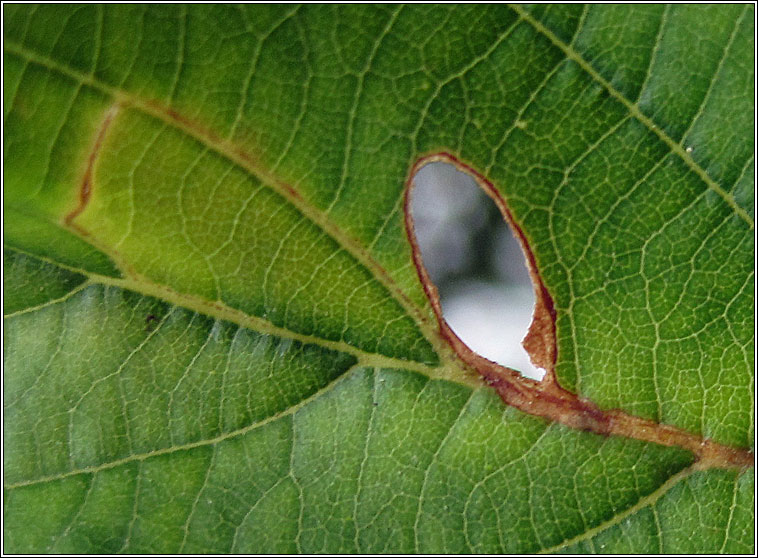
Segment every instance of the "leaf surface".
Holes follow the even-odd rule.
[[[5,550],[9,552],[104,553],[249,552],[288,553],[753,552],[753,470],[711,467],[683,448],[577,430],[506,406],[446,344],[413,262],[403,214],[405,185],[418,158],[446,151],[482,175],[505,200],[528,244],[557,316],[555,379],[566,389],[597,404],[742,450],[754,446],[753,6],[355,6],[5,5],[5,239]]]

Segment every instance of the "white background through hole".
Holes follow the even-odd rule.
[[[530,325],[534,304],[534,293],[521,249],[494,203],[467,173],[459,171],[451,164],[436,162],[424,166],[416,175],[411,204],[417,240],[425,266],[432,280],[438,288],[444,316],[451,328],[470,348],[486,358],[519,371],[525,376],[541,380],[545,370],[534,367],[520,344]]]

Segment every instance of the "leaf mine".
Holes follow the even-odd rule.
[[[693,452],[698,459],[697,466],[704,469],[711,468],[743,469],[753,465],[754,457],[750,450],[730,447],[698,436],[679,428],[631,415],[617,409],[603,410],[593,402],[568,391],[559,384],[554,373],[557,356],[555,323],[556,313],[552,298],[541,278],[535,257],[522,230],[516,222],[504,198],[491,182],[473,168],[446,151],[420,157],[412,167],[406,182],[404,207],[406,229],[418,275],[437,318],[440,336],[447,343],[464,366],[477,373],[485,383],[494,389],[505,403],[527,413],[545,418],[573,428],[606,436],[617,435],[670,446],[678,446]],[[495,203],[522,246],[535,292],[535,306],[532,323],[524,339],[523,344],[534,364],[547,370],[541,382],[522,376],[518,371],[498,364],[476,353],[455,333],[444,318],[438,290],[430,278],[417,242],[411,202],[415,176],[419,169],[432,162],[445,162],[472,176],[476,182]]]

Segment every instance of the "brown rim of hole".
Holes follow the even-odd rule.
[[[552,300],[539,275],[535,260],[521,228],[515,223],[504,199],[491,183],[471,167],[445,151],[420,157],[411,168],[406,183],[404,201],[405,224],[417,272],[437,318],[440,334],[467,367],[479,374],[485,383],[495,390],[505,403],[527,413],[577,429],[605,436],[616,435],[664,445],[685,448],[695,455],[698,469],[719,468],[744,470],[754,465],[754,455],[749,449],[727,446],[680,428],[632,415],[617,409],[602,410],[593,402],[561,388],[555,377],[556,348],[555,327],[555,312]],[[533,362],[547,371],[541,382],[523,376],[518,372],[490,361],[471,350],[452,330],[443,317],[437,288],[429,278],[416,240],[410,202],[413,180],[420,167],[435,161],[450,163],[460,170],[469,174],[496,204],[522,246],[535,291],[535,308],[533,320],[523,343]]]
[[[406,229],[412,248],[412,253],[419,277],[430,301],[437,318],[441,335],[453,348],[464,361],[476,367],[480,366],[483,361],[523,378],[520,373],[507,367],[496,365],[470,349],[453,331],[443,316],[439,294],[424,265],[417,239],[410,205],[416,175],[422,168],[430,163],[439,162],[447,163],[471,177],[484,192],[495,204],[521,247],[532,284],[535,299],[532,321],[522,343],[534,366],[545,370],[545,375],[541,382],[544,386],[553,385],[557,386],[554,372],[556,359],[555,314],[552,298],[545,287],[539,274],[535,258],[519,225],[515,222],[503,196],[490,182],[474,169],[447,152],[439,152],[419,158],[411,169],[406,183],[404,204],[405,210]]]

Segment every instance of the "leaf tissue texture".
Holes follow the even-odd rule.
[[[526,240],[555,317],[555,362],[547,380],[601,416],[629,416],[749,457],[754,438],[754,7],[750,5],[371,6],[169,5],[5,5],[4,16],[4,551],[10,553],[528,553],[753,553],[754,469],[703,457],[676,443],[656,443],[641,432],[571,428],[544,406],[530,413],[505,404],[447,341],[416,267],[405,224],[404,195],[417,162],[443,152],[487,181]],[[550,386],[523,381],[520,390],[537,395]]]

